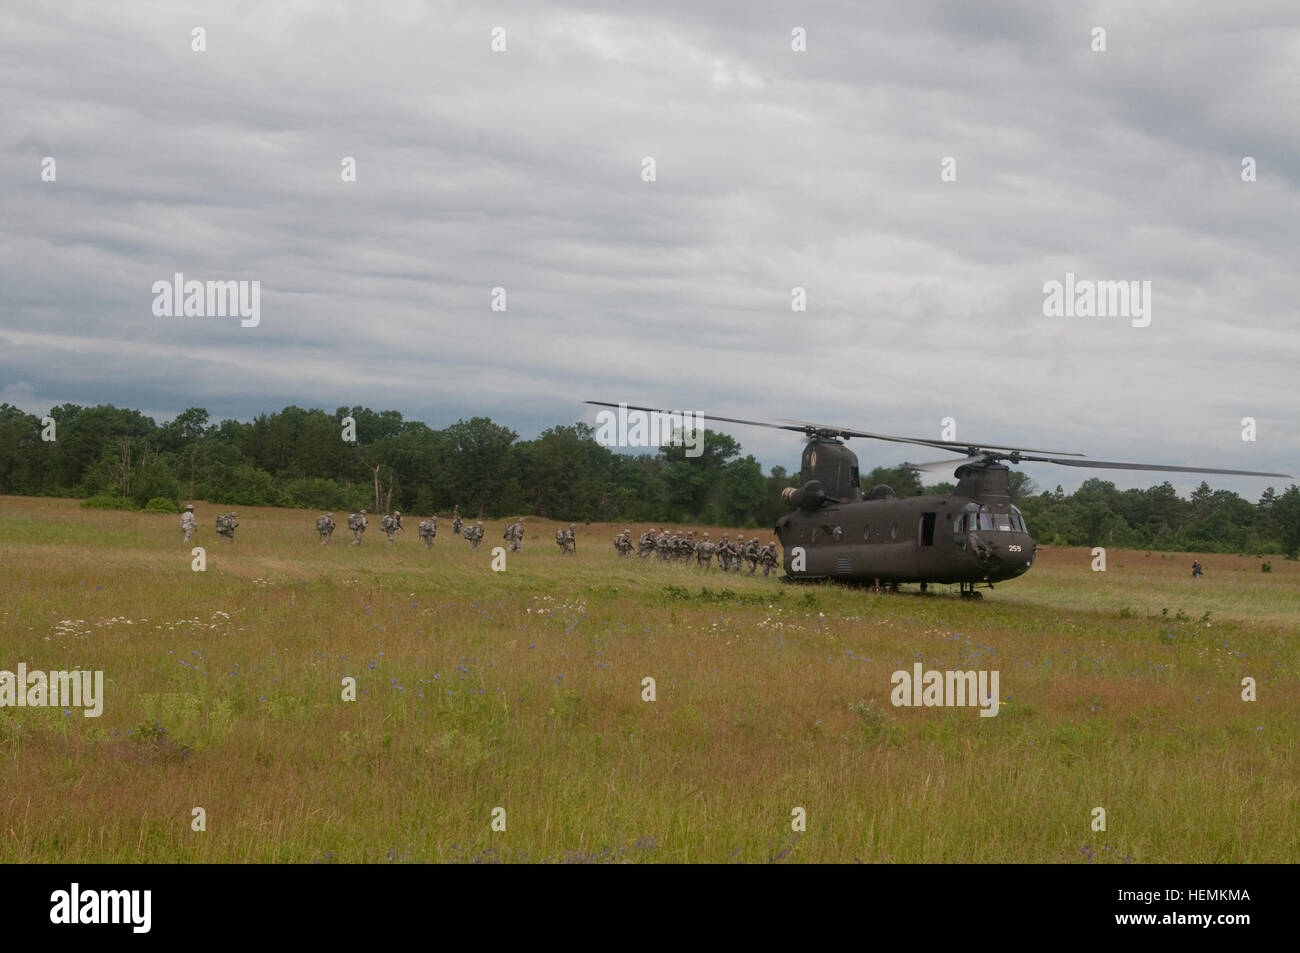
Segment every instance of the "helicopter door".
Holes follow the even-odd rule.
[[[936,512],[926,512],[922,514],[920,524],[920,536],[919,543],[921,547],[929,547],[934,545],[934,533],[936,518]]]

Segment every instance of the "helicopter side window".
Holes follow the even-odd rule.
[[[898,530],[897,523],[890,523],[889,530],[889,535],[891,540],[897,539],[897,534]]]
[[[869,525],[864,526],[862,535],[864,542],[869,541]]]

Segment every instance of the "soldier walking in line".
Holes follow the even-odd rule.
[[[749,576],[754,575],[759,563],[759,555],[760,549],[757,536],[753,536],[746,544],[743,550],[743,557],[749,565]]]
[[[656,557],[659,561],[666,562],[670,559],[670,532],[665,529],[660,531],[655,540],[655,549]]]
[[[430,516],[425,520],[420,522],[418,526],[418,533],[420,538],[425,544],[427,549],[431,549],[434,544],[436,533],[436,516]]]
[[[470,542],[470,548],[476,551],[482,539],[484,531],[482,525],[482,521],[476,521],[475,525],[465,528],[462,535],[466,539]]]
[[[709,533],[705,532],[698,543],[696,544],[695,551],[697,566],[704,569],[710,568],[716,547],[710,539]]]
[[[576,524],[571,523],[568,528],[564,532],[564,551],[568,554],[576,554]]]
[[[454,507],[453,514],[453,535],[461,535],[463,523],[458,511],[458,507]]]
[[[764,577],[768,576],[770,572],[776,570],[779,565],[779,558],[777,552],[777,545],[775,540],[774,540],[761,550],[760,557],[764,572]]]
[[[223,541],[233,542],[235,530],[238,525],[236,512],[232,511],[230,514],[222,516],[220,514],[216,519],[216,529],[219,536]]]
[[[653,556],[655,549],[654,536],[655,538],[656,528],[651,528],[640,536],[638,543],[637,554],[639,558],[643,560],[649,556]]]
[[[354,532],[354,539],[351,545],[358,546],[362,544],[362,536],[367,527],[366,510],[363,509],[356,513],[351,514],[348,519],[348,528]]]
[[[732,548],[731,570],[735,573],[739,573],[742,567],[745,539],[742,535],[738,535]]]
[[[724,532],[717,546],[716,552],[718,559],[720,569],[724,572],[729,572],[732,553],[729,534]]]
[[[321,538],[321,544],[326,545],[330,543],[335,524],[332,513],[328,513],[317,517],[315,528]]]
[[[401,519],[401,512],[396,510],[392,516],[385,515],[381,520],[381,525],[387,537],[387,545],[391,547],[394,543],[394,539],[395,533],[403,529]]]
[[[194,512],[194,508],[192,504],[187,504],[180,519],[180,526],[184,536],[184,541],[186,545],[190,544],[196,527],[196,518]]]

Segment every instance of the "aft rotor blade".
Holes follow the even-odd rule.
[[[1106,461],[1059,459],[1047,457],[1035,457],[1021,456],[1020,461],[1046,462],[1069,466],[1095,468],[1198,473],[1270,477],[1292,479],[1291,474],[1231,469],[1178,466]]]
[[[1084,454],[1071,452],[987,444],[974,441],[949,441],[886,435],[827,425],[804,423],[804,427],[827,431],[843,436],[911,443],[933,447],[937,449],[950,449],[954,451],[983,450],[1001,450],[1051,454],[1080,457]]]

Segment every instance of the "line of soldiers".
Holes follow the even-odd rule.
[[[743,563],[749,563],[749,575],[754,575],[760,565],[763,569],[763,575],[767,576],[780,565],[780,560],[775,539],[765,546],[760,545],[757,535],[747,540],[739,533],[733,542],[729,533],[724,533],[716,543],[706,531],[697,541],[693,530],[684,534],[652,527],[640,536],[636,545],[638,559],[655,558],[664,562],[688,563],[693,560],[700,568],[711,568],[713,557],[717,556],[720,570],[739,573]],[[631,529],[626,529],[614,539],[614,546],[621,558],[632,554]]]
[[[218,515],[215,521],[215,528],[220,540],[233,543],[235,530],[239,525],[236,512],[232,511],[228,514]],[[197,525],[193,504],[185,504],[180,520],[180,525],[185,544],[191,544]]]

